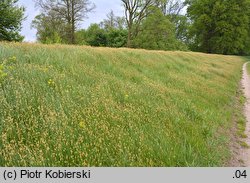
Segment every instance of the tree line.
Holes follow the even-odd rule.
[[[139,48],[155,50],[185,50],[198,51],[208,53],[242,55],[249,55],[250,51],[250,0],[148,0],[120,0],[124,10],[124,16],[120,17],[115,15],[112,10],[108,13],[106,18],[98,24],[92,24],[86,29],[79,29],[79,26],[95,8],[95,4],[90,0],[35,0],[36,6],[43,12],[36,16],[32,23],[32,27],[37,29],[37,41],[47,44],[59,43],[62,44],[72,44],[96,46],[119,47]],[[0,2],[0,40],[15,41],[22,41],[23,37],[19,33],[21,27],[21,23],[24,18],[24,8],[17,5],[17,0],[4,0]]]

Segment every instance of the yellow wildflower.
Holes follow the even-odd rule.
[[[49,79],[48,82],[49,85],[55,85],[55,82],[51,79]]]
[[[85,122],[83,121],[82,120],[79,124],[79,125],[81,128],[85,128],[86,126]]]

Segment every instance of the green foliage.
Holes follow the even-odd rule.
[[[117,47],[121,47],[125,46],[127,38],[127,30],[123,29],[110,28],[108,29],[99,27],[101,26],[97,24],[93,24],[86,30],[81,30],[76,32],[76,38],[77,42],[76,43],[81,45],[100,46]]]
[[[53,11],[49,11],[51,7],[46,11],[46,15],[44,14],[37,16],[33,23],[33,27],[38,29],[37,35],[40,42],[49,44],[54,43],[74,43],[82,45],[118,47],[122,47],[126,46],[130,47],[157,50],[190,50],[210,53],[243,55],[250,54],[250,0],[186,0],[186,3],[182,0],[173,0],[169,1],[163,0],[158,0],[154,2],[150,0],[150,6],[141,7],[146,1],[135,1],[134,7],[130,7],[131,11],[126,10],[127,18],[115,16],[112,10],[100,24],[93,24],[86,30],[75,31],[76,28],[69,18],[59,15]],[[185,4],[188,4],[188,16],[179,14]],[[52,7],[60,2],[53,1]],[[128,3],[129,1],[123,1],[124,6]],[[132,16],[129,21],[129,13]]]
[[[54,36],[58,36],[66,43],[71,44],[75,44],[76,42],[75,37],[75,33],[77,29],[78,24],[84,20],[89,12],[91,12],[95,7],[95,5],[89,0],[35,0],[37,7],[39,7],[43,13],[43,19],[41,23],[39,23],[39,26],[40,30],[38,30],[38,35],[41,29],[46,29],[48,24],[52,25],[50,28],[53,30],[46,30],[53,33],[47,38],[43,39],[46,43],[48,38],[49,42],[54,42],[54,40],[58,41],[57,37],[52,37]],[[64,35],[62,37],[62,30]]]
[[[46,37],[46,39],[44,43],[47,44],[55,44],[56,43],[57,44],[62,43],[62,39],[57,32],[52,32],[52,34],[48,37]]]
[[[19,33],[21,29],[21,23],[23,19],[24,21],[24,9],[23,7],[19,7],[16,5],[17,1],[18,0],[3,0],[5,1],[0,1],[0,41],[21,41],[25,38],[19,34]]]
[[[107,37],[106,32],[102,29],[100,28],[98,24],[92,24],[86,31],[86,41],[89,45],[94,46],[107,46]]]
[[[127,39],[127,30],[123,29],[111,29],[107,31],[107,46],[110,47],[124,47],[126,45]]]
[[[249,0],[226,0],[190,0],[189,3],[188,14],[193,22],[190,32],[192,36],[193,42],[191,47],[194,50],[210,53],[229,54],[246,54],[250,51],[245,49],[250,47],[248,45],[250,44],[249,39]]]
[[[81,30],[76,31],[75,36],[76,40],[76,44],[79,45],[87,45],[86,38],[87,40],[86,31],[85,29],[81,29]]]
[[[52,11],[46,15],[42,13],[42,14],[37,15],[35,18],[32,22],[32,27],[36,28],[37,30],[37,38],[39,42],[47,44],[60,43],[67,43],[67,36],[66,34],[67,24],[59,17]]]
[[[133,41],[133,45],[137,48],[151,49],[154,50],[170,50],[179,49],[178,41],[177,40],[175,36],[175,33],[174,26],[170,21],[168,17],[163,15],[163,14],[159,9],[155,9],[153,13],[148,16],[142,24],[141,29],[140,27],[141,30]]]
[[[169,16],[171,21],[174,25],[175,29],[175,33],[177,40],[181,41],[182,43],[187,44],[189,43],[188,31],[190,26],[191,26],[191,22],[189,21],[187,16],[183,15],[172,15],[174,16],[168,15]]]

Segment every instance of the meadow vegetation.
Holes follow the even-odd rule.
[[[247,59],[243,57],[215,55],[187,52],[172,52],[137,50],[129,49],[95,48],[83,46],[42,45],[37,44],[0,43],[0,166],[164,166],[222,166],[231,158],[229,144],[230,138],[228,134],[233,125],[232,117],[234,101],[241,76],[242,65]]]

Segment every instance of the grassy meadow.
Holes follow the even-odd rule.
[[[233,125],[232,117],[235,96],[237,92],[242,71],[242,65],[247,59],[243,57],[214,55],[186,52],[170,52],[124,49],[98,48],[75,46],[5,43],[0,43],[0,166],[137,166],[223,166],[230,159],[229,138],[230,131]]]

